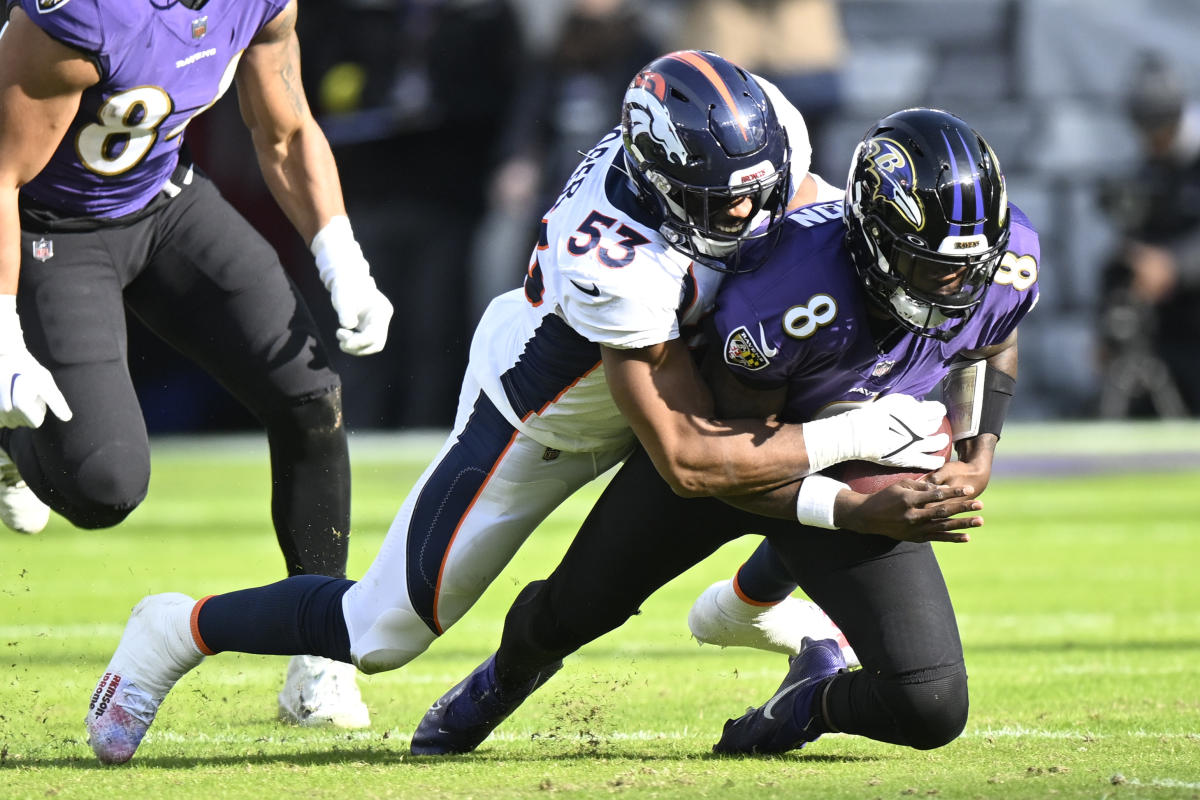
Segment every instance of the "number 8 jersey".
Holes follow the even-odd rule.
[[[140,210],[161,190],[176,166],[185,128],[190,119],[214,104],[231,85],[241,53],[260,30],[286,6],[286,0],[210,0],[197,12],[178,2],[160,5],[143,0],[103,3],[98,0],[18,0],[26,15],[52,38],[89,56],[100,74],[100,82],[83,93],[78,112],[47,166],[22,189],[22,195],[61,213],[112,219]]]

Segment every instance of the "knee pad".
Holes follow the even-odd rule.
[[[74,482],[70,488],[58,490],[67,502],[55,505],[55,509],[77,527],[87,529],[111,528],[123,521],[144,499],[147,493],[150,471],[148,453],[141,448],[134,448],[118,443],[108,443],[91,453],[79,464]]]
[[[965,667],[961,663],[955,666],[943,667],[923,672],[919,675],[879,681],[878,692],[887,705],[906,744],[914,749],[927,750],[943,746],[957,738],[965,728],[969,705]]]
[[[341,386],[339,385],[301,400],[291,400],[283,404],[278,404],[262,412],[262,420],[268,431],[289,435],[299,435],[314,434],[322,435],[335,434],[344,435]]]
[[[372,674],[402,667],[426,650],[436,637],[423,620],[412,611],[396,608],[390,608],[378,614],[361,635],[350,629],[350,651],[353,662],[363,673]],[[351,629],[349,613],[347,614],[347,628]]]

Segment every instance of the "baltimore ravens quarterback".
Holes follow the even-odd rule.
[[[973,492],[990,472],[991,456],[1015,381],[1017,325],[1037,302],[1038,239],[1027,218],[1008,202],[997,157],[981,137],[953,114],[910,108],[874,124],[855,152],[844,204],[822,202],[792,212],[765,267],[726,280],[711,321],[710,377],[721,414],[777,414],[788,420],[811,419],[899,391],[922,397],[944,379],[962,461],[942,468],[940,481]],[[411,740],[414,754],[468,753],[562,665],[562,657],[623,623],[660,586],[743,533],[765,534],[789,574],[847,635],[864,668],[848,672],[836,640],[806,641],[778,692],[765,705],[729,722],[715,750],[722,753],[783,752],[836,730],[921,749],[942,746],[961,733],[967,714],[966,673],[952,605],[929,541],[961,542],[984,520],[973,515],[957,526],[946,506],[945,528],[913,532],[881,516],[865,521],[854,503],[877,501],[883,493],[859,495],[832,478],[815,474],[794,485],[743,498],[685,498],[673,493],[639,451],[616,474],[551,577],[526,586],[508,613],[500,649],[430,708]]]
[[[724,273],[749,271],[774,248],[789,200],[814,201],[821,183],[808,173],[809,148],[802,120],[793,109],[786,129],[765,89],[747,72],[712,53],[684,51],[657,58],[634,78],[623,100],[621,124],[588,152],[545,217],[522,286],[493,300],[475,331],[454,429],[403,504],[375,561],[360,582],[301,578],[194,602],[183,595],[154,595],[138,606],[94,697],[114,696],[86,717],[92,748],[104,762],[130,759],[170,685],[205,654],[228,650],[276,654],[313,653],[353,663],[368,673],[400,667],[421,653],[470,608],[539,523],[577,488],[625,459],[640,439],[672,487],[685,494],[742,494],[781,486],[831,463],[856,458],[936,468],[946,436],[934,434],[945,411],[940,404],[897,395],[839,419],[788,425],[756,419],[719,420],[683,338],[709,309]],[[931,509],[911,518],[917,526],[938,524]],[[896,435],[896,418],[919,436]]]

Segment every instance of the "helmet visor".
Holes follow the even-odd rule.
[[[1008,232],[1005,228],[996,244],[989,247],[983,235],[972,237],[948,237],[936,251],[914,237],[897,236],[890,230],[891,246],[886,256],[894,280],[913,301],[931,307],[947,318],[962,318],[981,302],[994,277],[1007,246]]]

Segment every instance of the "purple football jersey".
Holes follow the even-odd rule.
[[[101,74],[100,82],[83,93],[80,108],[49,163],[35,179],[22,188],[23,194],[39,203],[72,215],[114,218],[142,209],[162,188],[177,163],[184,130],[190,119],[216,102],[232,82],[241,53],[262,28],[286,6],[286,0],[211,0],[196,12],[181,3],[156,4],[147,0],[102,1],[92,0],[18,0],[25,13],[51,37],[90,56]]]
[[[865,401],[883,393],[902,393],[924,398],[941,381],[958,354],[1004,341],[1037,301],[1040,250],[1037,235],[1026,216],[1012,205],[1010,239],[995,280],[979,307],[949,342],[909,333],[886,338],[887,348],[880,351],[870,328],[866,297],[846,247],[840,202],[802,208],[789,216],[779,243],[768,262],[759,270],[727,279],[719,294],[713,321],[726,364],[745,384],[762,388],[788,387],[784,417],[796,421],[812,420],[831,404]]]

